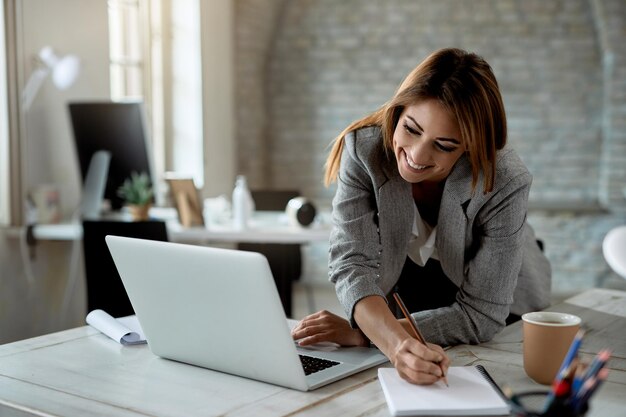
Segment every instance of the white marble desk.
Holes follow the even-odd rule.
[[[171,241],[186,243],[264,243],[287,244],[304,244],[329,241],[331,227],[329,223],[315,223],[308,227],[290,225],[287,221],[286,214],[282,212],[257,212],[247,229],[237,230],[229,223],[210,223],[203,227],[195,227],[185,228],[176,220],[167,222],[168,235]]]
[[[304,393],[158,358],[152,355],[146,345],[123,347],[89,327],[81,327],[61,332],[0,346],[0,415],[9,417],[34,415],[47,416],[347,416],[390,416],[374,368],[309,393]],[[608,380],[593,399],[588,417],[626,416],[626,292],[599,290],[591,290],[551,308],[580,315],[587,331],[582,350],[584,355],[592,355],[605,346],[612,348],[614,357],[608,364],[611,370]],[[507,327],[493,342],[476,346],[458,346],[448,351],[455,365],[483,364],[500,384],[506,384],[516,391],[541,388],[526,377],[522,368],[520,323]]]
[[[330,234],[331,226],[324,213],[319,214],[320,220],[307,227],[288,224],[286,213],[277,211],[263,212],[256,212],[247,229],[241,230],[234,229],[230,222],[208,222],[206,226],[184,227],[178,222],[175,210],[166,208],[151,209],[152,218],[166,221],[169,239],[174,242],[201,244],[208,243],[254,243],[305,244],[315,242],[328,242]],[[34,225],[33,230],[34,239],[41,240],[73,241],[82,239],[82,227],[81,223],[75,223],[48,224]],[[8,236],[15,238],[19,237],[23,230],[19,228],[11,228],[8,232]],[[111,219],[128,220],[129,216],[121,215],[116,216]]]
[[[268,244],[306,244],[329,241],[331,227],[328,213],[318,213],[318,219],[308,227],[290,224],[284,211],[256,211],[247,229],[241,230],[235,229],[229,220],[218,222],[207,222],[206,226],[184,227],[179,223],[175,208],[151,208],[150,215],[155,219],[165,221],[169,240],[173,242],[202,245],[247,243]],[[83,229],[81,222],[35,225],[32,230],[34,239],[48,241],[73,241],[70,258],[69,275],[65,287],[61,310],[65,314],[69,307],[70,300],[74,291],[78,277],[77,271],[80,254]],[[277,264],[275,276],[281,297],[287,313],[291,312],[292,277],[281,272],[282,264]],[[26,246],[26,228],[10,228],[6,235],[15,239],[23,239]],[[130,221],[130,213],[120,213],[104,219],[113,220]]]

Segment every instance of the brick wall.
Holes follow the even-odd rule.
[[[236,44],[235,57],[236,79],[235,91],[236,97],[236,122],[238,157],[238,172],[246,174],[251,188],[261,188],[269,185],[267,167],[270,162],[270,153],[268,129],[269,121],[266,88],[268,58],[270,54],[281,10],[285,0],[237,0],[235,4],[236,27],[235,40]]]
[[[611,226],[625,222],[626,200],[620,191],[626,184],[626,57],[625,2],[618,0],[449,0],[427,1],[405,0],[371,1],[361,0],[319,0],[263,1],[239,0],[237,8],[238,130],[240,171],[258,179],[256,185],[274,188],[298,188],[322,207],[328,207],[335,188],[325,189],[321,183],[328,143],[350,122],[377,108],[388,99],[404,76],[430,52],[441,47],[456,46],[479,53],[490,62],[499,81],[508,115],[510,144],[516,148],[534,176],[530,220],[544,240],[553,265],[555,291],[570,291],[599,284],[609,273],[600,253],[601,239]],[[325,277],[326,248],[309,246],[307,271],[315,277]]]
[[[626,191],[626,41],[626,2],[618,0],[592,0],[591,4],[596,18],[599,43],[602,53],[603,85],[603,115],[602,119],[603,151],[600,167],[600,200],[608,207],[618,206],[623,210],[625,205]]]

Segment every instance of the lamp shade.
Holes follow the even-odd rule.
[[[22,93],[22,107],[26,110],[30,107],[41,86],[48,75],[51,75],[52,81],[57,89],[64,90],[70,87],[76,80],[80,71],[80,60],[74,55],[68,55],[60,58],[56,55],[51,47],[47,46],[41,49],[37,55],[38,63],[36,67],[33,71]]]
[[[61,59],[54,68],[52,75],[52,79],[56,87],[62,90],[69,88],[77,79],[80,69],[80,63],[78,58],[74,55],[68,55]]]
[[[80,63],[78,58],[74,55],[67,55],[60,59],[54,52],[51,47],[47,46],[40,50],[38,55],[41,60],[52,72],[52,80],[57,88],[63,90],[68,88],[76,81],[80,69]]]

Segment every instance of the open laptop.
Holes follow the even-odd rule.
[[[152,352],[158,356],[219,371],[304,391],[311,390],[387,361],[386,357],[377,349],[356,347],[318,350],[297,347],[291,336],[287,320],[266,258],[258,253],[111,236],[107,236],[106,241]],[[303,362],[321,362],[312,365],[313,371],[304,369]]]

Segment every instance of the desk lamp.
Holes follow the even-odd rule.
[[[76,80],[80,71],[80,62],[77,56],[73,55],[67,55],[63,57],[56,56],[51,46],[44,46],[35,57],[35,67],[27,82],[21,94],[21,110],[24,116],[31,107],[36,96],[47,77],[51,75],[53,83],[57,89],[64,90],[70,87]],[[28,246],[33,244],[28,242],[28,237],[31,232],[30,228],[32,225],[27,216],[27,223],[28,227],[24,227],[20,237],[20,244],[21,254],[26,276],[31,286],[35,281],[28,252],[29,252]],[[72,260],[72,274],[77,261],[78,247],[78,240],[73,243],[71,258]],[[25,123],[23,116],[21,123]],[[27,126],[23,124],[25,132]]]
[[[60,90],[64,90],[70,87],[76,80],[80,71],[80,62],[77,56],[73,55],[67,55],[63,57],[58,57],[50,46],[45,46],[39,52],[36,57],[36,66],[27,82],[22,94],[22,108],[27,111],[32,105],[33,101],[46,78],[50,75],[55,86]]]

